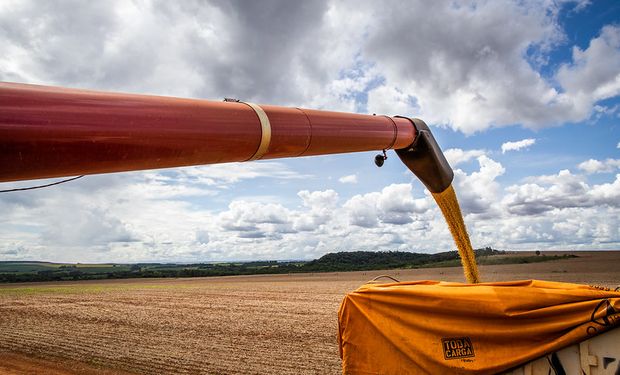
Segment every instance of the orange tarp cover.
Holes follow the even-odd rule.
[[[406,282],[385,284],[367,284],[346,295],[339,310],[339,342],[344,374],[424,374],[469,373],[492,374],[506,370],[596,335],[620,324],[620,292],[597,287],[567,283],[528,280],[523,281],[471,284],[429,281]]]

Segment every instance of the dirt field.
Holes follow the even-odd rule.
[[[322,374],[340,374],[340,363],[336,339],[337,325],[337,311],[344,294],[377,275],[388,274],[400,280],[431,280],[463,281],[462,269],[458,268],[354,272],[346,273],[152,280],[147,279],[94,282],[0,285],[0,374],[52,374],[173,373]],[[483,281],[517,280],[531,278],[591,284],[613,287],[620,285],[620,252],[578,252],[579,258],[535,264],[484,266],[480,270]]]

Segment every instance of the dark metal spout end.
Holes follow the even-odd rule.
[[[416,118],[412,119],[408,118],[412,123],[416,130],[416,136],[413,143],[406,148],[394,150],[402,161],[422,182],[432,193],[441,193],[451,185],[454,175],[453,171],[427,125],[421,120]]]

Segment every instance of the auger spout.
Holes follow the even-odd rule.
[[[396,152],[404,164],[420,179],[430,192],[435,193],[441,193],[451,185],[454,175],[453,171],[427,125],[420,119],[415,118],[410,120],[416,130],[416,136],[413,143],[408,147],[401,149],[397,149]]]

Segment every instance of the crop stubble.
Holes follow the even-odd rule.
[[[0,361],[10,362],[30,358],[47,358],[56,361],[77,361],[91,367],[67,366],[67,373],[85,373],[98,368],[108,368],[140,373],[317,373],[324,374],[341,372],[336,339],[338,306],[344,294],[377,275],[387,273],[403,280],[428,279],[462,281],[462,271],[459,267],[438,269],[354,272],[334,274],[291,275],[188,279],[132,280],[54,284],[4,285],[0,287]],[[596,284],[610,287],[620,283],[620,252],[579,253],[580,258],[544,263],[480,267],[483,281],[534,278]],[[8,353],[19,353],[22,357],[7,357]],[[8,369],[0,363],[0,372]]]

